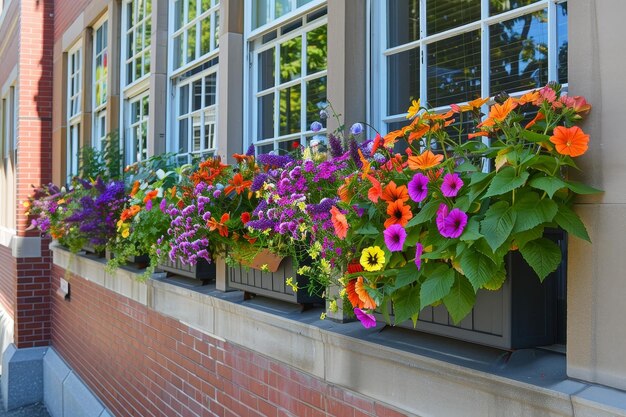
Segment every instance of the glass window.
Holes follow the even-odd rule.
[[[152,0],[127,0],[125,4],[125,8],[124,12],[126,16],[124,29],[126,50],[125,62],[126,84],[129,85],[148,74],[150,71],[150,51],[152,28],[151,11],[152,13]]]
[[[78,175],[78,167],[81,125],[81,119],[82,109],[81,105],[82,87],[82,50],[79,41],[77,46],[72,49],[68,52],[67,95],[67,118],[66,161],[66,171],[67,181],[69,182],[73,176]]]
[[[174,24],[171,36],[172,40],[173,55],[172,70],[176,70],[182,67],[194,63],[207,55],[216,53],[219,45],[219,0],[174,0],[173,7]]]
[[[252,2],[251,20],[252,30],[259,28],[277,19],[282,17],[311,2],[313,0],[251,0]]]
[[[106,107],[108,96],[107,80],[108,76],[108,21],[105,20],[94,27],[93,64],[93,82],[94,86],[93,97],[93,112],[92,133],[93,145],[96,149],[103,150],[103,142],[107,135],[106,120]]]
[[[147,156],[148,126],[149,116],[149,94],[143,94],[128,101],[129,110],[129,125],[127,135],[127,140],[128,144],[127,148],[129,151],[127,157],[129,163],[145,160]]]

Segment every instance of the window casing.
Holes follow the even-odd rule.
[[[122,18],[123,22],[125,69],[125,85],[131,85],[149,74],[151,70],[151,53],[150,48],[151,44],[152,24],[152,0],[125,0]]]
[[[247,74],[247,89],[249,96],[247,111],[249,123],[247,136],[257,146],[258,152],[278,151],[283,152],[289,151],[296,142],[303,144],[317,134],[310,130],[311,123],[319,119],[319,110],[324,107],[326,102],[327,70],[327,22],[325,2],[286,1],[276,2],[252,1],[251,14],[248,18],[248,26],[251,30],[247,37],[249,52],[249,70]],[[281,13],[280,5],[289,7],[285,10],[292,10],[290,14]],[[259,22],[266,22],[265,26],[257,26]],[[274,18],[273,22],[267,19],[266,15]]]
[[[406,111],[411,101],[420,98],[423,105],[443,109],[454,103],[463,103],[479,97],[493,96],[503,91],[514,96],[539,87],[552,80],[567,84],[567,5],[566,1],[532,0],[513,0],[505,2],[493,0],[467,0],[461,8],[456,0],[391,0],[387,2],[372,2],[373,81],[372,102],[376,106],[372,110],[374,122],[389,131],[398,128],[405,120]]]
[[[169,62],[171,102],[170,110],[168,151],[177,152],[180,162],[190,162],[194,159],[208,156],[216,152],[217,143],[217,78],[219,46],[219,0],[176,0],[170,4],[170,49]]]
[[[102,152],[107,132],[107,121],[108,81],[108,21],[106,18],[94,26],[93,53],[93,83],[94,87],[92,109],[93,107],[92,136],[92,146]]]
[[[79,41],[77,46],[72,49],[68,52],[67,79],[67,147],[66,174],[68,182],[74,176],[78,174],[80,138],[80,131],[82,111],[81,103],[82,93],[82,50]]]

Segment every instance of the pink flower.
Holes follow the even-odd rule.
[[[437,223],[440,234],[444,237],[451,238],[456,238],[460,237],[463,232],[468,220],[467,214],[457,208],[455,208],[445,217],[441,226],[438,219]]]
[[[376,325],[376,320],[374,315],[366,313],[362,310],[358,308],[354,308],[354,313],[356,317],[362,324],[365,328],[369,328],[377,326]]]
[[[388,248],[391,252],[402,251],[402,250],[407,234],[404,228],[399,224],[392,224],[383,232],[385,243]]]
[[[421,266],[421,256],[423,252],[423,246],[421,243],[417,243],[416,247],[415,260],[415,264],[418,270],[420,270]]]
[[[460,177],[458,173],[451,173],[453,174],[447,173],[444,177],[441,189],[442,192],[445,197],[456,197],[460,189],[464,184]]]
[[[444,227],[444,223],[445,219],[448,215],[449,209],[446,205],[442,203],[437,211],[436,223],[439,230],[442,230]]]
[[[428,193],[428,187],[429,179],[424,175],[420,173],[416,173],[408,184],[408,193],[412,200],[418,203],[424,200]]]

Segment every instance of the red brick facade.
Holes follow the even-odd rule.
[[[72,296],[69,302],[54,296],[52,303],[52,345],[114,414],[120,416],[272,416],[304,416],[313,417],[332,416],[353,417],[402,415],[384,405],[326,382],[234,344],[219,340],[188,327],[180,322],[157,313],[136,302],[77,276],[71,276]],[[52,272],[53,279],[52,290],[56,290],[65,271],[55,265]]]

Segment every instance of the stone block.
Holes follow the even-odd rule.
[[[4,409],[8,411],[23,406],[39,402],[43,400],[43,357],[48,348],[44,347],[17,349],[13,343],[4,351],[2,368],[3,372],[1,380],[1,385]]]
[[[63,417],[99,417],[104,410],[104,407],[91,391],[87,387],[72,371],[63,382]]]
[[[59,355],[52,349],[48,349],[43,359],[43,377],[44,389],[43,398],[47,408],[51,417],[63,417],[63,384],[65,380],[72,371]]]

